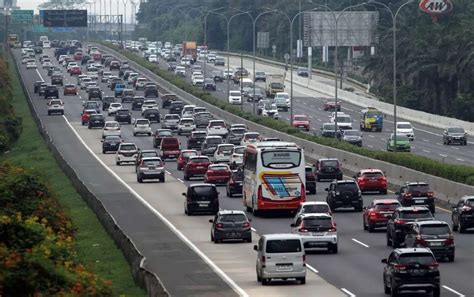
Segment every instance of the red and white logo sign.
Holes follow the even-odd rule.
[[[424,12],[429,14],[433,16],[444,14],[449,12],[453,9],[453,5],[450,0],[421,0],[419,4],[419,8]]]

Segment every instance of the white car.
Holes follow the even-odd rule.
[[[217,147],[216,151],[214,153],[214,163],[230,163],[233,149],[234,149],[234,145],[232,144],[219,144]]]
[[[139,74],[137,73],[130,73],[128,78],[127,83],[130,84],[128,85],[133,84],[135,78],[139,76]]]
[[[37,67],[36,62],[27,61],[26,65],[26,69],[37,69]]]
[[[135,89],[137,90],[144,89],[145,86],[147,82],[148,82],[146,78],[142,77],[139,78],[138,77],[135,83]]]
[[[192,85],[195,86],[202,86],[204,83],[204,76],[202,75],[195,75],[192,79]]]
[[[156,100],[150,99],[146,100],[144,100],[144,101],[141,108],[141,114],[144,115],[144,112],[149,109],[158,109],[158,102],[157,104]]]
[[[261,138],[259,133],[257,132],[246,132],[243,137],[241,141],[241,146],[246,146],[249,144],[255,143],[260,141]]]
[[[206,131],[208,136],[220,136],[224,138],[226,138],[228,134],[228,130],[224,121],[222,120],[210,120],[207,127]]]
[[[102,83],[106,83],[107,82],[109,78],[112,74],[111,72],[106,72],[104,71],[102,75],[101,81]]]
[[[166,114],[164,117],[162,124],[162,128],[165,129],[169,129],[174,130],[172,129],[177,129],[178,125],[180,121],[180,116],[176,114]]]
[[[87,85],[87,84],[92,82],[92,79],[88,77],[85,77],[81,79],[78,84],[79,85],[81,89],[86,89]]]
[[[68,73],[69,71],[72,67],[80,66],[75,62],[69,62],[69,65],[68,63],[66,70],[67,68]]]
[[[214,62],[216,58],[216,54],[209,54],[207,57],[207,61],[208,63],[212,63]]]
[[[122,109],[122,104],[117,102],[114,102],[110,104],[108,110],[108,115],[110,116],[116,114],[118,110]]]
[[[53,64],[49,61],[45,61],[42,63],[42,67],[43,69],[47,69],[53,66]]]
[[[232,169],[234,169],[242,165],[243,165],[243,156],[245,148],[245,146],[234,146],[231,157],[230,158],[230,165]]]
[[[99,75],[98,74],[98,69],[94,67],[92,67],[87,69],[87,73],[88,77],[89,77],[93,80],[98,80]]]
[[[277,106],[275,103],[267,103],[263,106],[262,111],[262,116],[265,117],[271,117],[275,119],[277,119],[279,118],[279,114]]]
[[[190,117],[183,117],[185,118],[181,118],[177,128],[177,135],[186,134],[184,133],[189,134],[193,131],[196,130],[196,127],[194,119]]]
[[[297,220],[301,215],[306,214],[327,214],[331,215],[332,213],[330,208],[327,202],[319,201],[309,201],[305,202],[302,202],[296,211],[296,213],[292,223],[296,223]]]
[[[230,91],[229,94],[228,98],[229,104],[236,104],[241,105],[242,103],[242,95],[240,91]]]
[[[152,130],[151,128],[150,121],[147,119],[139,119],[135,120],[133,131],[133,135],[136,136],[139,134],[145,134],[149,136],[153,135],[152,134]]]
[[[283,97],[285,99],[287,106],[287,108],[291,108],[291,102],[289,94],[284,92],[277,92],[275,95],[274,100],[276,103],[279,99],[280,101]]]
[[[138,148],[136,144],[134,143],[121,143],[117,151],[116,156],[116,165],[120,165],[125,162],[131,162],[135,163],[138,155]]]
[[[48,105],[48,115],[49,115],[57,113],[64,115],[64,103],[59,99],[53,99],[49,101],[47,105]]]
[[[409,139],[410,141],[414,141],[415,139],[414,129],[410,122],[397,122],[397,126],[396,133],[399,134],[406,135]]]
[[[193,117],[194,108],[196,108],[196,105],[184,105],[184,106],[181,113],[181,117]]]
[[[346,130],[352,130],[352,120],[350,115],[346,114],[343,112],[332,112],[332,114],[330,118],[330,122],[335,124],[336,120],[336,116],[337,116],[337,124],[338,128]]]
[[[184,66],[177,66],[175,70],[175,75],[184,77],[186,74],[186,70]]]
[[[336,254],[338,251],[338,239],[337,230],[333,219],[331,215],[326,213],[314,213],[312,214],[303,214],[298,217],[295,223],[290,224],[292,225],[294,234],[300,235],[303,241],[305,251],[314,250],[318,250],[325,247],[330,252]]]
[[[155,54],[151,54],[148,59],[150,61],[148,62],[154,63],[158,63],[158,56]]]
[[[229,79],[232,80],[233,78],[234,69],[232,68],[226,69],[228,68],[224,69],[224,77],[225,79]]]
[[[64,61],[68,56],[66,55],[60,55],[58,59],[58,63],[62,64]]]
[[[107,136],[117,136],[121,137],[121,127],[119,123],[115,121],[106,121],[104,125],[103,131],[102,134],[102,138],[104,138]]]

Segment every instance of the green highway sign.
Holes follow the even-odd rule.
[[[32,31],[36,33],[47,33],[49,31],[48,28],[47,28],[42,25],[35,25],[32,27]]]
[[[32,24],[33,20],[33,16],[34,12],[33,10],[12,10],[11,13],[11,23],[14,24]]]

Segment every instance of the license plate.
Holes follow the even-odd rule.
[[[208,204],[204,203],[200,203],[199,206],[200,207],[208,207]]]
[[[432,242],[431,241],[430,246],[440,246],[443,244],[440,242]]]
[[[423,200],[415,200],[416,205],[417,204],[422,204],[426,202]]]
[[[277,265],[277,270],[280,271],[291,271],[292,269],[292,265]]]
[[[200,169],[204,169],[204,166],[198,166],[195,168]]]
[[[313,232],[312,235],[315,236],[321,236],[325,233],[319,232]]]
[[[174,155],[168,155],[168,157],[173,158],[176,156]]]
[[[156,170],[156,167],[149,167],[149,170]]]

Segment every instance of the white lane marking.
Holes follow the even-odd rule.
[[[426,139],[421,139],[425,142],[430,142],[430,141]]]
[[[310,270],[316,274],[317,274],[320,272],[312,266],[307,264],[306,267]]]
[[[458,158],[456,158],[457,161],[464,162],[465,160]]]
[[[430,153],[430,151],[423,149],[423,152],[428,153]]]
[[[352,242],[353,241],[367,248],[371,247],[370,246],[354,238],[352,238]]]
[[[366,145],[370,148],[373,148],[375,146],[371,145]]]
[[[352,293],[348,290],[344,288],[342,288],[340,289],[350,297],[356,297],[356,295]]]
[[[257,232],[257,230],[255,228],[251,227],[251,231],[255,232],[256,234]]]
[[[313,105],[309,105],[313,108],[317,107],[314,105]]]
[[[184,181],[182,179],[178,178],[177,179],[178,181],[182,183],[184,183]]]
[[[122,184],[138,199],[167,225],[175,234],[201,257],[206,263],[230,285],[235,292],[241,296],[248,297],[248,294],[239,286],[222,270],[209,258],[195,245],[179,230],[167,219],[158,211],[155,209],[142,197],[120,177],[101,160],[85,142],[80,136],[73,126],[69,122],[65,116],[62,116],[70,128],[74,133],[79,140],[84,146],[99,163],[113,176]]]
[[[369,133],[369,137],[374,138],[375,138],[375,136],[370,134]]]
[[[442,146],[444,144],[440,143],[436,143],[436,145]]]
[[[166,170],[165,169],[166,174],[171,175],[171,172],[170,172]]]
[[[317,120],[320,122],[322,122],[322,120],[318,118]]]
[[[310,115],[309,117],[311,118],[315,118],[314,117]]]
[[[445,285],[442,286],[442,287],[447,290],[461,297],[465,297],[465,295],[460,293],[453,289]]]
[[[448,156],[444,154],[439,154],[440,156],[446,158]]]
[[[322,111],[322,108],[318,107],[318,110]]]
[[[459,148],[455,147],[449,147],[454,150],[459,150]]]

